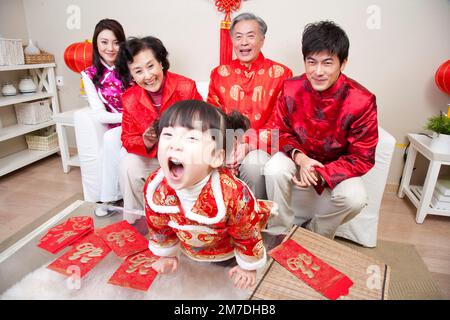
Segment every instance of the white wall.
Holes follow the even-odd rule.
[[[0,0],[0,37],[16,39],[27,39],[28,37],[27,27],[26,23],[25,18],[24,8],[22,0]]]
[[[346,30],[350,39],[349,63],[345,72],[377,95],[380,125],[396,137],[398,144],[389,179],[389,183],[398,183],[403,165],[402,155],[407,132],[421,132],[427,117],[436,114],[441,110],[445,110],[450,98],[438,90],[434,83],[434,74],[438,66],[450,57],[450,2],[446,0],[344,0],[340,1],[326,0],[309,1],[287,0],[249,0],[242,3],[240,12],[251,11],[265,19],[269,27],[263,52],[267,56],[291,67],[296,75],[304,71],[301,55],[301,33],[307,23],[324,19],[334,20]],[[219,25],[222,15],[216,11],[213,0],[95,0],[23,0],[28,33],[44,49],[56,55],[57,73],[65,77],[65,86],[59,91],[62,111],[77,108],[84,103],[78,98],[79,77],[65,66],[63,60],[63,51],[69,44],[90,38],[97,20],[107,17],[116,19],[122,23],[128,36],[140,36],[153,35],[162,39],[170,54],[171,70],[197,80],[207,80],[211,69],[219,62]],[[81,29],[70,30],[65,26],[69,15],[66,11],[70,5],[77,5],[81,11]],[[380,29],[368,29],[367,22],[372,16],[366,12],[371,5],[376,5],[380,12]]]

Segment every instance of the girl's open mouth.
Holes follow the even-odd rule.
[[[168,163],[168,165],[169,171],[173,179],[180,179],[182,176],[184,171],[184,167],[182,163],[178,159],[174,158],[169,158]]]

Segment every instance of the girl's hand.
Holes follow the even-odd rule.
[[[234,287],[238,287],[241,289],[246,289],[255,285],[256,281],[256,270],[252,270],[252,271],[242,269],[240,266],[234,266],[229,272],[229,277],[232,278],[235,273],[234,283]]]
[[[250,149],[249,145],[246,143],[241,143],[237,142],[234,146],[229,160],[226,165],[236,175],[239,173],[239,168],[243,160],[248,153],[249,153]]]
[[[178,258],[176,257],[162,257],[152,264],[152,268],[159,273],[164,274],[168,273],[172,273],[176,271],[178,267]]]

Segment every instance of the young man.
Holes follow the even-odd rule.
[[[276,153],[266,164],[264,168],[268,198],[279,204],[279,215],[269,220],[268,231],[272,234],[286,234],[294,222],[294,214],[291,204],[292,185],[300,187],[302,192],[311,192],[307,198],[310,203],[301,204],[311,209],[311,220],[299,221],[308,229],[333,239],[338,226],[356,216],[366,204],[367,196],[361,177],[373,167],[375,160],[375,151],[378,140],[378,128],[375,96],[355,81],[342,74],[347,62],[349,45],[349,41],[344,31],[330,20],[307,25],[303,33],[302,50],[306,72],[301,76],[285,81],[276,106],[274,124],[280,131],[280,152]]]
[[[264,177],[257,163],[260,158],[265,162],[270,158],[266,152],[255,150],[259,148],[266,150],[265,146],[270,145],[270,131],[266,130],[270,126],[268,122],[271,115],[284,80],[292,76],[292,71],[285,66],[264,57],[261,51],[264,43],[267,26],[262,19],[250,13],[242,13],[233,19],[230,29],[231,38],[236,58],[230,64],[217,66],[211,73],[209,91],[207,102],[219,107],[228,114],[235,109],[250,119],[252,130],[255,134],[248,139],[248,143],[239,144],[228,165],[236,173],[240,170],[240,176],[249,186],[258,198],[266,199]]]

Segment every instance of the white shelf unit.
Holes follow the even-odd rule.
[[[0,72],[7,71],[28,70],[37,87],[37,92],[33,94],[18,94],[14,96],[5,97],[0,95],[0,108],[11,106],[15,104],[49,98],[51,102],[52,115],[60,114],[60,107],[58,102],[54,68],[57,65],[54,63],[47,63],[43,64],[29,64],[9,66],[0,66]],[[46,151],[31,150],[27,149],[21,150],[0,158],[0,176],[4,175],[55,153],[59,151],[59,147]],[[33,125],[12,124],[4,127],[0,127],[0,143],[7,141],[7,140],[19,137],[33,131],[55,125],[55,121],[51,120],[46,122]]]

